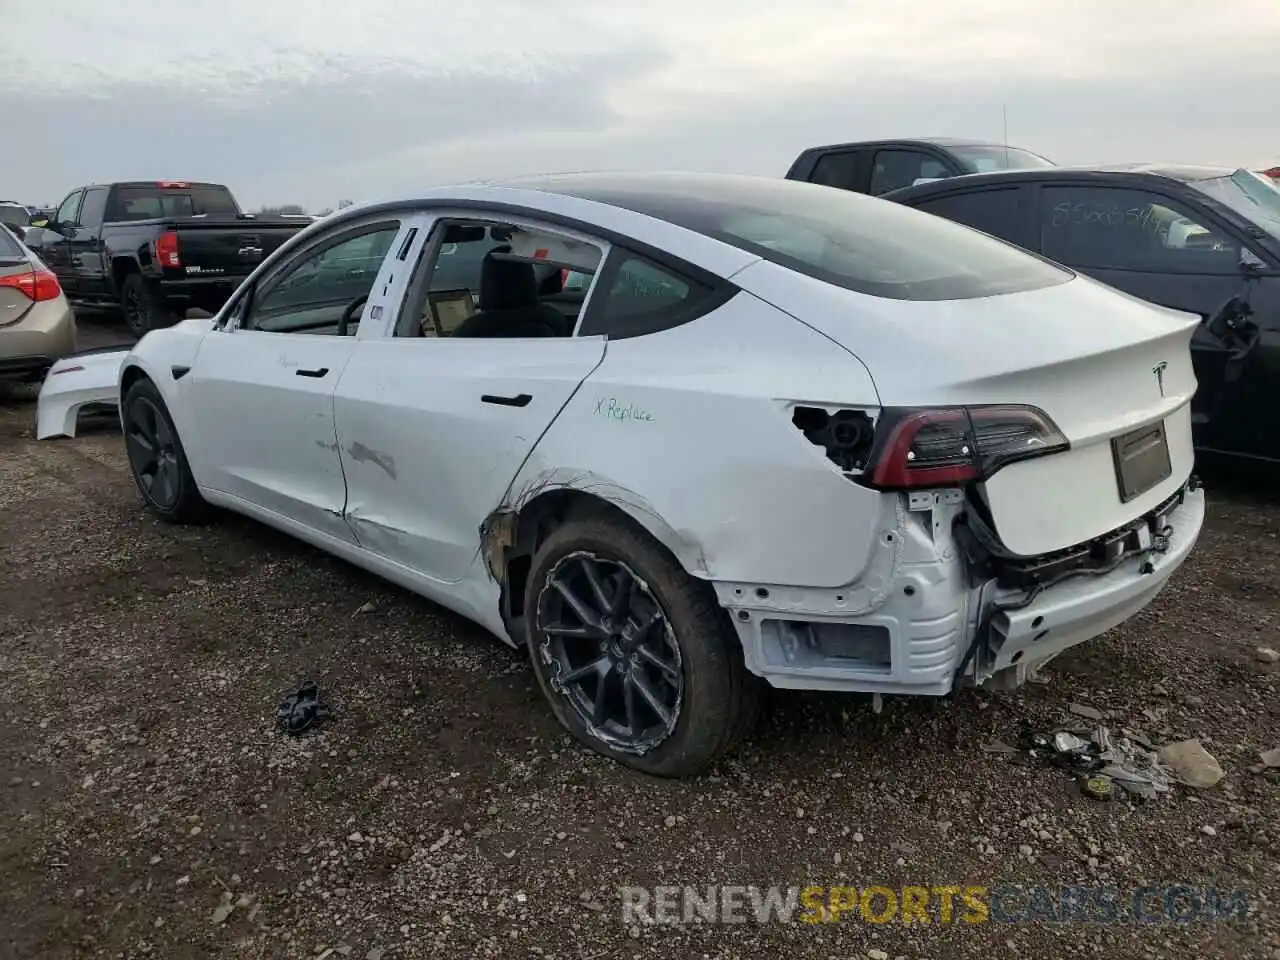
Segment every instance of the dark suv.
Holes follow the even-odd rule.
[[[878,195],[920,182],[968,174],[1005,170],[1054,167],[1051,161],[1022,148],[980,141],[954,138],[926,138],[867,141],[813,147],[806,150],[794,161],[785,177],[873,195]]]

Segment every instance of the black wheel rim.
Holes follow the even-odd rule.
[[[125,289],[123,296],[123,309],[127,326],[135,332],[142,329],[145,325],[145,316],[140,295],[135,289]]]
[[[648,752],[671,735],[678,722],[684,683],[680,648],[667,617],[648,585],[625,564],[578,551],[559,560],[549,573],[538,598],[537,627],[541,636],[540,655],[547,667],[550,688],[565,699],[593,736],[615,749],[636,753]]]
[[[141,396],[130,405],[126,426],[126,446],[131,467],[145,495],[158,507],[169,508],[176,503],[179,493],[179,466],[175,435],[166,417],[153,402]]]

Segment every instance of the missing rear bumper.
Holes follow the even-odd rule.
[[[1203,490],[1188,488],[1181,492],[1173,509],[1159,508],[1154,515],[1161,523],[1160,541],[1149,545],[1146,549],[1126,554],[1119,565],[1108,573],[1066,578],[1043,590],[1032,602],[1016,610],[999,610],[990,619],[986,653],[979,680],[1018,666],[1031,667],[1044,662],[1064,650],[1095,637],[1129,619],[1154,600],[1193,549],[1203,524],[1206,508]]]
[[[1007,670],[1021,675],[1066,649],[1100,635],[1136,614],[1156,597],[1193,548],[1203,523],[1206,508],[1203,491],[1192,484],[1143,519],[1107,536],[1125,544],[1133,538],[1139,549],[1124,549],[1105,567],[1061,566],[1032,588],[1002,585],[996,576],[974,579],[964,553],[938,541],[933,560],[895,564],[876,604],[840,611],[853,604],[856,587],[830,591],[807,588],[751,587],[746,584],[716,583],[717,593],[736,629],[748,668],[777,688],[945,696],[957,682],[982,682]]]

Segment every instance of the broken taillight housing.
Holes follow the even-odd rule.
[[[1043,410],[1027,405],[985,405],[928,409],[912,408],[889,408],[882,411],[868,467],[860,479],[866,485],[880,489],[899,489],[958,486],[986,479],[1007,464],[1069,449],[1069,441]]]

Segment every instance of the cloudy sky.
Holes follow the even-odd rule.
[[[451,181],[575,169],[686,168],[781,175],[801,148],[821,142],[930,134],[1000,139],[1002,105],[1007,109],[1009,141],[1065,162],[1156,159],[1246,165],[1280,163],[1280,5],[1273,0],[918,0],[899,4],[867,0],[595,0],[199,0],[0,0],[0,198],[54,204],[75,184],[123,179],[184,178],[226,181],[246,206],[293,202],[315,209]]]

